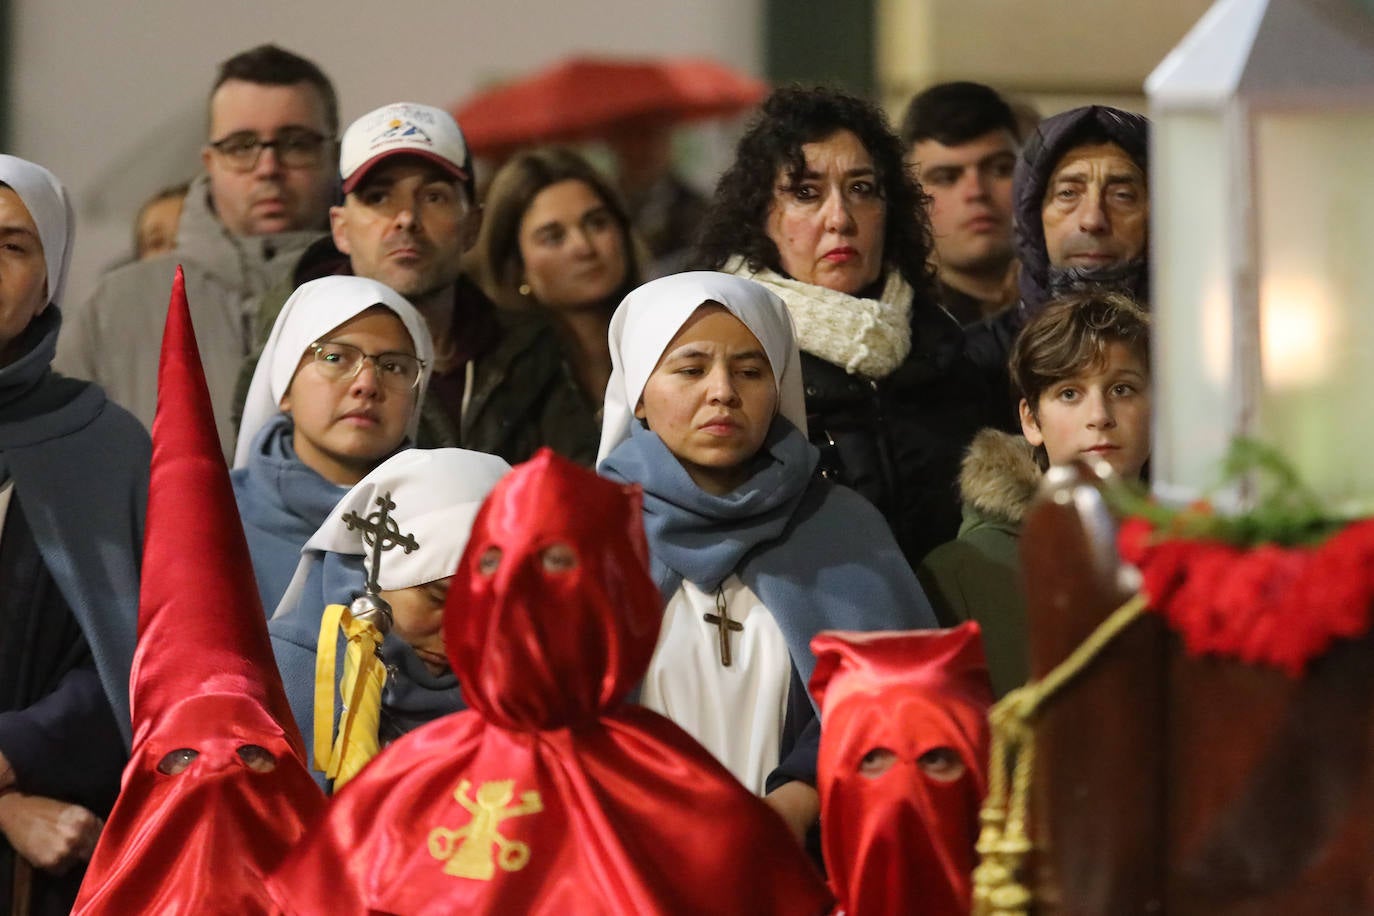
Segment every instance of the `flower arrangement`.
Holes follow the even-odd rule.
[[[1349,520],[1330,517],[1274,449],[1252,440],[1237,440],[1226,460],[1224,482],[1249,474],[1261,482],[1253,509],[1241,515],[1221,515],[1204,502],[1177,511],[1151,502],[1141,494],[1116,491],[1112,500],[1126,518],[1118,535],[1121,557],[1139,568],[1143,578],[1141,588],[1154,612],[1161,614],[1182,639],[1189,654],[1214,654],[1277,668],[1295,679],[1336,640],[1358,637],[1369,631],[1374,616],[1374,519]]]

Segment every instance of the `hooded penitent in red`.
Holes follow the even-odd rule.
[[[391,745],[332,801],[329,814],[272,878],[272,893],[288,913],[496,914],[819,914],[830,902],[824,886],[780,820],[679,728],[658,715],[622,701],[647,668],[657,637],[662,600],[648,573],[638,489],[614,485],[545,450],[499,482],[477,517],[449,594],[445,620],[446,648],[470,709],[427,725]]]
[[[823,849],[832,887],[846,916],[956,916],[969,913],[980,803],[985,795],[989,734],[986,716],[993,699],[977,623],[967,623],[951,630],[890,633],[823,633],[810,643],[817,660],[810,688],[821,704],[823,726],[818,767]]]
[[[73,912],[80,914],[249,914],[270,912],[263,876],[301,836],[307,823],[321,815],[325,799],[305,768],[303,745],[280,681],[216,429],[187,306],[182,273],[177,271],[163,340],[142,575],[137,648],[131,677],[132,757],[124,773],[121,793],[104,829]]]

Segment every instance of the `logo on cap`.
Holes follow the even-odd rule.
[[[372,137],[370,144],[375,145],[390,141],[421,142],[429,145],[433,144],[432,137],[411,121],[404,121],[398,118],[393,118],[382,132]]]
[[[345,193],[349,193],[375,164],[392,155],[409,152],[432,161],[457,178],[466,183],[471,181],[471,168],[468,150],[460,128],[449,113],[433,107],[410,103],[393,103],[371,112],[355,121],[344,133],[340,151],[340,175]]]

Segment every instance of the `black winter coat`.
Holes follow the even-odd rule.
[[[995,393],[967,351],[964,333],[951,315],[931,305],[913,306],[911,354],[892,374],[877,380],[856,376],[807,352],[801,355],[810,440],[821,450],[819,473],[856,490],[882,511],[913,569],[927,552],[956,536],[961,517],[957,477],[964,450],[977,431],[1000,420],[1006,393]]]

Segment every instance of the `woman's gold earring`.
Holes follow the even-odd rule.
[[[518,291],[521,296],[528,297],[531,293],[531,288],[528,282],[523,282],[518,286]]]

